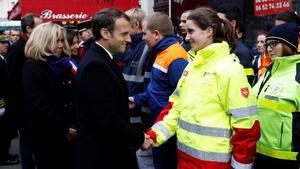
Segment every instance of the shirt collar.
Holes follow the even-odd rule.
[[[0,54],[0,57],[3,61],[5,59],[3,55]]]
[[[99,43],[96,41],[96,44],[103,48],[108,54],[109,55],[112,60],[113,58],[113,57],[111,53],[104,47]]]

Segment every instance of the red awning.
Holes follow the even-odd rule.
[[[13,10],[8,11],[8,19],[11,20],[18,20],[20,19],[21,9],[20,4],[18,1],[13,8],[11,9]]]
[[[21,12],[21,17],[28,13],[34,13],[40,15],[44,21],[81,21],[89,19],[92,17],[94,13],[104,8],[116,8],[124,11],[131,8],[138,6],[138,0],[20,0]]]

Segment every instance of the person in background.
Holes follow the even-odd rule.
[[[289,22],[295,22],[299,27],[300,25],[300,17],[296,12],[286,11],[285,12],[279,13],[279,14],[275,16],[275,24],[276,26]],[[298,41],[299,42],[298,47],[298,53],[300,50],[300,31],[298,37],[299,38]]]
[[[186,22],[187,18],[191,11],[192,10],[187,10],[185,11],[181,14],[179,27],[180,27],[181,34],[182,38],[181,46],[188,52],[191,48],[190,44],[185,40],[186,35],[187,33],[186,26]]]
[[[9,152],[11,141],[11,140],[14,136],[15,131],[13,126],[12,123],[12,118],[10,112],[9,114],[7,110],[8,94],[8,76],[6,60],[6,55],[9,44],[9,40],[5,38],[5,35],[0,35],[0,77],[1,81],[0,86],[0,166],[3,165],[11,165],[15,164],[20,163],[20,162],[17,155],[11,155]]]
[[[30,35],[34,28],[43,22],[41,18],[37,15],[32,13],[27,13],[21,20],[21,24],[22,32],[20,36],[20,39],[9,47],[7,54],[8,75],[9,81],[9,94],[8,99],[9,101],[7,107],[9,112],[14,116],[16,125],[19,131],[20,139],[20,150],[22,169],[34,169],[35,167],[32,152],[31,140],[28,131],[28,126],[26,123],[28,117],[25,114],[25,101],[23,88],[22,83],[22,71],[23,65],[26,59],[24,52],[25,45]]]
[[[66,104],[66,109],[70,112],[72,112],[70,120],[70,132],[71,130],[70,135],[69,140],[68,138],[69,143],[66,148],[67,148],[71,155],[71,157],[70,155],[71,161],[75,162],[76,158],[76,139],[77,133],[76,120],[75,105],[74,107],[75,97],[75,90],[74,85],[72,85],[70,86],[72,91],[71,95],[69,95],[68,102],[70,104]],[[76,62],[76,66],[78,65],[80,60],[79,55],[79,37],[77,31],[72,27],[68,27],[70,28],[66,28],[66,37],[68,44],[70,47],[70,52],[71,60],[75,62]],[[72,164],[75,166],[75,163]]]
[[[66,29],[67,33],[67,41],[70,47],[71,53],[71,58],[75,60],[78,64],[80,60],[79,55],[79,38],[78,33],[74,30],[70,29]]]
[[[253,62],[254,74],[253,87],[258,80],[266,71],[267,68],[272,62],[270,55],[266,52],[265,45],[265,40],[267,33],[263,31],[261,32],[259,32],[257,36],[256,47],[259,54],[255,55],[254,58]]]
[[[9,40],[10,36],[10,30],[5,30],[4,32],[3,30],[3,34],[5,38]]]
[[[233,51],[237,56],[240,61],[240,64],[243,65],[246,74],[248,79],[249,84],[252,84],[254,77],[254,73],[252,63],[253,58],[250,51],[245,45],[242,40],[243,39],[238,39],[238,37],[236,33],[237,44],[236,48],[231,50],[233,50]],[[241,18],[242,14],[240,9],[238,6],[230,4],[226,4],[218,7],[216,10],[220,18],[229,22],[232,26],[235,32],[237,32],[237,30],[240,26],[241,22]]]
[[[81,43],[85,42],[93,36],[92,32],[90,28],[86,28],[88,29],[81,30],[80,33],[80,38],[81,42],[79,43]]]
[[[82,59],[85,54],[85,53],[89,48],[92,43],[96,41],[95,40],[92,34],[91,33],[90,38],[86,39],[84,37],[88,37],[87,36],[83,36],[83,37],[82,39],[81,32],[82,32],[88,29],[91,29],[91,19],[87,20],[83,22],[78,23],[76,26],[78,29],[79,35],[80,33],[79,40],[79,62]],[[83,38],[84,39],[86,40],[84,42]]]
[[[243,22],[242,21],[236,29],[237,40],[238,39],[240,39],[244,41],[245,39],[245,32],[246,34],[245,26]]]
[[[129,124],[128,93],[127,87],[124,79],[112,58],[117,54],[125,52],[127,44],[131,42],[130,35],[131,27],[130,20],[126,14],[116,9],[106,8],[96,13],[92,19],[92,30],[96,41],[92,43],[90,47],[81,61],[76,76],[76,105],[78,134],[77,143],[77,169],[90,169],[101,168],[118,169],[122,168],[131,169],[136,166],[136,161],[130,160],[130,153],[137,151],[142,145],[148,147],[152,142],[147,135],[144,134],[142,130],[136,128]]]
[[[10,40],[11,44],[15,43],[18,39],[19,41],[20,35],[20,31],[18,30],[10,30]]]
[[[153,124],[163,107],[167,105],[169,96],[171,95],[175,88],[184,68],[187,64],[188,57],[186,51],[178,42],[174,34],[172,22],[166,14],[160,13],[159,12],[146,17],[143,22],[143,27],[144,39],[148,47],[151,49],[149,58],[155,58],[151,73],[151,78],[148,87],[143,92],[136,94],[129,98],[129,107],[133,108],[136,106],[149,106],[151,114],[151,125]],[[153,160],[155,169],[177,169],[176,144],[176,138],[175,136],[162,146],[158,148],[153,148]]]
[[[275,16],[275,24],[276,26],[289,22],[295,22],[298,26],[300,23],[300,19],[294,12],[286,11],[285,12],[279,13],[279,14]]]
[[[29,38],[25,48],[25,54],[28,59],[24,62],[22,77],[22,82],[24,89],[26,112],[27,117],[28,115],[29,132],[32,139],[33,155],[37,169],[51,169],[59,167],[66,169],[73,169],[75,161],[71,160],[72,155],[68,148],[69,142],[67,141],[76,138],[76,131],[71,126],[71,120],[74,115],[73,109],[68,106],[71,100],[70,98],[73,94],[72,88],[77,68],[76,63],[70,59],[70,49],[66,37],[66,30],[60,26],[54,23],[48,22],[40,25],[35,28]]]
[[[256,142],[259,138],[259,123],[256,116],[257,112],[255,98],[245,75],[243,68],[235,59],[235,55],[230,52],[235,46],[235,33],[229,23],[219,18],[216,12],[208,8],[197,8],[191,12],[187,19],[187,35],[186,39],[190,42],[194,56],[194,60],[188,64],[184,71],[182,76],[179,81],[177,87],[169,99],[169,103],[162,111],[156,122],[147,133],[155,141],[155,146],[159,146],[176,133],[177,139],[178,165],[178,169],[186,169],[190,168],[197,169],[228,169],[235,168],[252,169],[256,146]]]
[[[300,135],[299,131],[300,113],[300,98],[299,94],[300,90],[300,71],[299,67],[300,63],[300,56],[297,51],[298,39],[298,34],[299,28],[295,23],[289,22],[272,28],[267,34],[265,42],[265,47],[270,55],[274,60],[272,66],[268,68],[266,73],[262,76],[253,88],[258,100],[258,116],[261,126],[261,136],[257,144],[257,153],[255,159],[255,169],[263,169],[267,168],[278,169],[286,168],[291,169],[299,169]]]

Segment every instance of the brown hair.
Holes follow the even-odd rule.
[[[260,31],[257,33],[257,38],[259,35],[263,35],[267,36],[267,32],[265,31]]]
[[[203,7],[195,9],[191,12],[187,19],[193,21],[197,26],[203,30],[204,30],[209,27],[209,26],[213,28],[213,42],[218,42],[227,41],[232,50],[236,47],[235,37],[235,33],[232,27],[228,21],[223,20],[219,18],[216,12],[209,8]]]
[[[157,30],[164,36],[172,36],[170,35],[174,34],[172,21],[171,20],[165,13],[159,12],[155,12],[154,14],[145,18],[144,22],[148,23],[147,24],[147,29],[151,31],[152,32],[156,30]]]
[[[294,48],[289,47],[287,44],[281,41],[280,41],[282,45],[282,56],[289,56],[297,54],[297,53]]]

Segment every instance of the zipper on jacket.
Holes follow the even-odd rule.
[[[282,146],[282,142],[283,134],[283,123],[282,121],[281,130],[280,143],[280,148]]]

